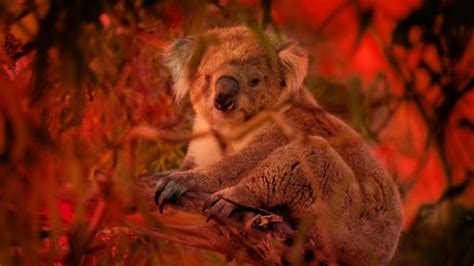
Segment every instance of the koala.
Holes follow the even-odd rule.
[[[264,209],[284,213],[284,217],[294,225],[301,224],[303,220],[307,226],[306,239],[314,245],[314,260],[331,264],[352,265],[379,265],[388,263],[395,251],[401,231],[402,216],[398,191],[392,179],[376,160],[364,140],[350,127],[341,120],[324,110],[303,85],[308,69],[308,53],[294,42],[270,33],[265,33],[265,42],[248,27],[241,26],[211,30],[203,34],[177,40],[164,50],[165,63],[173,77],[176,101],[182,100],[188,93],[195,115],[193,128],[195,132],[209,131],[214,133],[191,141],[181,169],[157,181],[155,200],[161,211],[166,204],[176,204],[179,198],[191,191],[207,192],[212,194],[206,207],[213,216],[224,217],[231,215],[241,206]],[[284,122],[299,137],[289,138],[287,130],[274,120],[268,119],[243,137],[224,141],[237,128],[264,112],[272,109],[283,96],[288,97],[291,103],[277,111]]]

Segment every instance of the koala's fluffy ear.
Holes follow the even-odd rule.
[[[173,80],[173,90],[176,101],[183,99],[189,89],[190,85],[189,74],[189,65],[191,60],[193,49],[193,40],[186,38],[184,39],[179,39],[175,41],[167,47],[164,51],[164,61],[165,65],[171,73]]]
[[[278,56],[283,67],[284,80],[288,88],[292,91],[296,91],[300,89],[307,74],[308,70],[308,55],[306,51],[301,47],[294,43],[289,43],[282,48],[278,52]]]

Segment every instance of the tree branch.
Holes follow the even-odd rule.
[[[289,244],[295,233],[293,229],[282,217],[274,214],[266,215],[261,215],[259,210],[252,210],[240,213],[230,218],[224,218],[212,219],[208,224],[205,220],[207,213],[202,211],[202,207],[211,194],[199,192],[188,192],[177,203],[175,208],[189,214],[196,214],[202,217],[202,221],[192,225],[178,225],[168,217],[174,214],[165,211],[164,215],[154,215],[161,225],[159,229],[143,222],[140,229],[143,234],[156,238],[170,241],[188,246],[214,251],[222,254],[229,258],[234,258],[251,263],[261,264],[270,262],[280,264],[290,250]],[[167,173],[139,178],[138,191],[149,208],[156,213],[157,209],[154,203],[155,184],[158,179],[169,174]]]

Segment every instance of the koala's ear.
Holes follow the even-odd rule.
[[[292,91],[296,91],[300,89],[307,74],[308,70],[308,55],[306,51],[301,47],[294,43],[289,43],[282,48],[278,52],[278,56],[280,60],[281,64],[283,68],[284,80],[287,87]]]
[[[173,90],[176,101],[183,99],[189,89],[190,85],[189,65],[191,60],[193,49],[193,41],[188,38],[183,39],[179,39],[175,41],[167,47],[164,51],[164,61],[165,65],[171,73],[173,80]]]

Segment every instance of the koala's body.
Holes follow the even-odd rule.
[[[315,260],[351,265],[375,265],[386,264],[394,254],[401,231],[401,215],[399,194],[391,178],[373,157],[369,148],[358,134],[343,122],[323,109],[303,86],[303,81],[307,73],[308,58],[304,50],[292,42],[267,34],[268,42],[259,41],[256,34],[246,27],[234,27],[213,30],[205,34],[176,41],[165,51],[166,63],[174,77],[176,98],[182,98],[189,90],[192,105],[196,113],[194,128],[196,132],[210,130],[216,134],[191,141],[182,169],[158,182],[156,198],[158,204],[172,203],[183,194],[192,190],[213,193],[209,211],[215,215],[227,216],[239,205],[271,210],[285,210],[285,217],[294,224],[304,220],[309,227],[306,238],[314,243]],[[278,120],[267,120],[244,137],[227,142],[222,140],[238,127],[263,112],[272,109],[283,96],[290,98],[290,103],[286,108],[278,109]],[[289,137],[288,130],[297,138]]]

